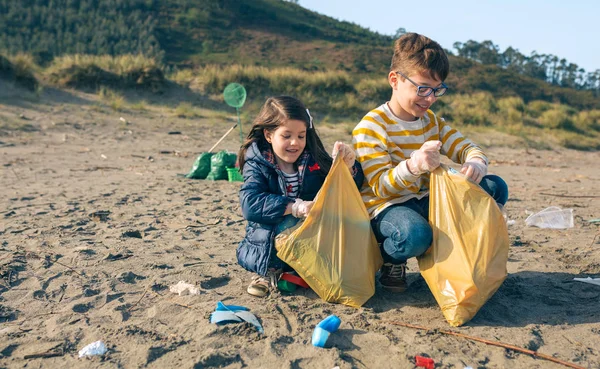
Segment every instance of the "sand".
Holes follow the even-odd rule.
[[[91,94],[47,89],[39,99],[15,90],[0,94],[0,300],[0,368],[168,368],[414,368],[414,355],[427,355],[434,359],[438,368],[560,368],[564,366],[505,349],[441,334],[436,330],[448,330],[523,347],[588,368],[600,368],[600,286],[573,281],[573,278],[600,277],[600,240],[598,225],[587,220],[600,218],[600,154],[559,149],[541,151],[518,146],[518,139],[504,144],[501,136],[480,138],[491,159],[490,172],[502,176],[510,186],[510,197],[506,207],[511,224],[508,278],[472,321],[460,328],[450,328],[420,274],[415,260],[409,261],[409,290],[401,294],[387,293],[377,286],[376,294],[360,309],[325,302],[309,289],[257,299],[244,291],[252,276],[236,264],[235,250],[246,229],[238,201],[239,182],[190,180],[177,175],[188,172],[197,154],[208,149],[231,125],[232,112],[193,119],[177,118],[170,109],[150,107],[145,111],[112,111]],[[213,325],[207,319],[218,301],[248,307],[262,323],[265,333],[261,335],[249,324]],[[536,212],[550,206],[574,209],[575,228],[563,230],[539,229],[524,225],[529,212]],[[314,348],[309,341],[315,324],[332,313],[340,316],[342,323],[325,348]],[[78,350],[99,339],[105,343],[109,351],[101,357],[78,358]],[[319,129],[328,149],[336,139],[349,140],[349,131],[325,126]],[[197,286],[200,294],[180,296],[170,292],[168,287],[182,280]],[[218,148],[236,150],[240,140],[235,131]],[[393,325],[392,320],[426,326],[427,332]]]

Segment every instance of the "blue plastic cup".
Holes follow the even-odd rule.
[[[335,315],[330,315],[319,323],[315,328],[313,332],[312,338],[312,342],[313,346],[318,347],[324,347],[331,333],[333,333],[337,331],[341,323],[341,319]]]

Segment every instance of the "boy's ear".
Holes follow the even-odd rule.
[[[390,71],[388,75],[388,81],[390,85],[393,89],[395,89],[400,81],[399,82],[399,77],[397,73],[393,71]]]

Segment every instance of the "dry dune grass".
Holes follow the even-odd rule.
[[[386,79],[367,75],[360,76],[343,71],[310,71],[287,67],[272,68],[242,65],[208,65],[192,69],[187,68],[178,70],[165,67],[153,59],[137,55],[108,56],[68,55],[56,58],[48,67],[42,68],[34,64],[31,56],[19,55],[1,62],[4,76],[33,90],[38,89],[38,78],[53,86],[73,88],[89,91],[112,91],[113,109],[119,111],[126,103],[126,96],[120,101],[119,97],[131,90],[165,95],[178,88],[206,104],[209,100],[214,104],[221,103],[223,90],[231,81],[243,84],[248,92],[247,107],[256,108],[261,104],[266,96],[286,94],[298,97],[313,111],[321,114],[323,120],[330,122],[358,121],[368,111],[389,98],[390,89]],[[440,98],[436,105],[436,112],[459,128],[488,127],[497,131],[521,137],[532,147],[547,148],[555,144],[568,148],[593,151],[600,150],[600,110],[594,109],[580,111],[563,104],[537,100],[527,102],[516,96],[497,98],[488,92],[474,92],[466,95],[457,91]],[[185,104],[179,107],[181,115],[194,117],[192,110]],[[541,136],[550,137],[551,142],[540,140]]]

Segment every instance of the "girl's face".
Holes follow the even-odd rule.
[[[265,130],[264,133],[267,140],[272,146],[276,159],[277,163],[282,170],[287,169],[293,169],[293,165],[297,160],[304,150],[306,146],[306,137],[307,131],[305,122],[300,120],[288,120],[272,132]]]
[[[390,106],[395,115],[402,120],[409,121],[415,120],[424,116],[429,108],[436,102],[437,98],[433,93],[425,97],[417,96],[417,87],[407,79],[394,72],[391,72],[388,78],[393,90],[392,98],[390,102]],[[424,73],[417,73],[408,76],[416,85],[436,88],[442,86],[442,81],[435,79]]]

